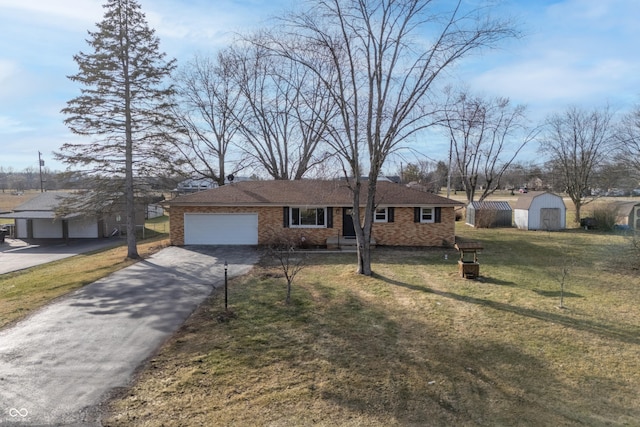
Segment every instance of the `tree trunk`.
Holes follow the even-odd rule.
[[[131,103],[130,84],[128,80],[128,68],[125,63],[124,69],[125,79],[125,188],[124,192],[125,200],[125,212],[127,235],[127,258],[132,259],[138,259],[139,255],[137,250],[136,231],[135,198],[133,168],[133,139],[132,126]]]
[[[356,234],[358,266],[357,273],[368,276],[372,276],[371,259],[371,234],[373,222],[373,214],[375,207],[375,191],[377,183],[376,178],[370,176],[368,183],[368,191],[367,200],[365,206],[363,222],[361,221],[360,208],[360,193],[361,183],[358,183],[354,191],[353,221]]]
[[[373,272],[372,273],[371,264],[370,241],[366,240],[361,243],[363,244],[358,243],[357,258],[358,256],[358,266],[357,273],[367,276],[371,276]]]
[[[581,201],[574,201],[575,211],[575,215],[574,219],[577,224],[580,224],[581,214],[581,205],[582,205]]]

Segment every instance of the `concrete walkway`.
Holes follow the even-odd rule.
[[[169,247],[149,258],[87,286],[48,306],[13,326],[0,332],[0,425],[15,423],[19,425],[98,425],[94,408],[103,401],[114,388],[127,386],[135,369],[157,349],[186,319],[211,292],[214,287],[222,286],[224,274],[223,265],[225,260],[229,262],[228,277],[244,274],[257,262],[260,253],[249,247],[187,248]]]

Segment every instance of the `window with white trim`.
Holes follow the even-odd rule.
[[[290,210],[290,227],[309,228],[326,228],[326,215],[327,211],[326,208],[314,208],[292,207]]]
[[[420,222],[423,223],[434,223],[435,221],[435,215],[434,208],[430,208],[422,207],[420,210]]]
[[[388,208],[384,207],[380,208],[376,208],[375,210],[374,217],[374,222],[388,222],[389,217],[388,214]]]

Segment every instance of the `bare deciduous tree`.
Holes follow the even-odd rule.
[[[434,109],[429,101],[434,83],[442,73],[467,54],[483,47],[494,45],[504,38],[517,35],[511,23],[490,18],[488,9],[463,10],[466,2],[456,1],[447,11],[427,0],[326,0],[318,2],[310,2],[307,11],[289,16],[284,21],[284,34],[273,38],[269,46],[279,54],[305,67],[321,80],[324,89],[336,106],[339,115],[332,125],[329,141],[342,160],[342,167],[353,194],[353,216],[358,248],[358,273],[371,275],[370,244],[377,180],[388,157],[400,148],[408,138],[428,125]],[[360,200],[363,186],[368,186],[367,200]],[[369,168],[368,178],[363,181],[363,166]]]
[[[612,115],[608,107],[587,111],[574,106],[569,108],[564,112],[551,115],[546,121],[546,133],[540,145],[541,151],[550,156],[552,162],[562,176],[566,192],[575,206],[575,222],[580,223],[582,205],[591,200],[590,191],[592,177],[597,168],[607,159],[605,155],[612,147]]]
[[[508,98],[488,98],[472,94],[466,89],[455,92],[449,88],[446,92],[446,99],[440,119],[450,138],[454,162],[462,179],[462,184],[466,194],[468,203],[473,202],[482,182],[482,190],[479,200],[483,200],[499,188],[503,176],[518,154],[536,136],[537,132],[525,129],[525,107],[521,105],[512,106]]]
[[[240,93],[234,80],[233,72],[235,68],[229,55],[223,51],[218,54],[215,61],[203,56],[197,56],[179,71],[175,77],[177,98],[176,114],[183,131],[180,138],[175,139],[174,144],[191,170],[201,177],[209,178],[221,185],[225,184],[227,153],[239,129],[243,110],[240,99]]]
[[[235,48],[235,65],[236,83],[242,96],[244,108],[240,130],[245,142],[245,154],[266,170],[269,175],[275,179],[302,179],[308,171],[325,161],[330,154],[327,150],[322,150],[322,143],[335,110],[320,80],[307,69],[281,56],[276,56],[263,46],[262,35],[257,35],[254,39]]]
[[[297,242],[293,239],[287,238],[283,236],[279,236],[272,239],[268,246],[268,255],[278,262],[279,266],[283,273],[287,282],[286,305],[290,304],[291,300],[292,285],[299,272],[306,267],[307,255],[296,251],[297,247]]]
[[[618,160],[637,178],[640,177],[640,105],[636,105],[633,110],[625,115],[622,119],[616,133],[617,148],[619,152]]]

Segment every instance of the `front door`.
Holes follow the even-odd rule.
[[[348,208],[343,208],[343,237],[348,238],[355,238],[356,235],[353,220],[352,214],[354,209]]]

